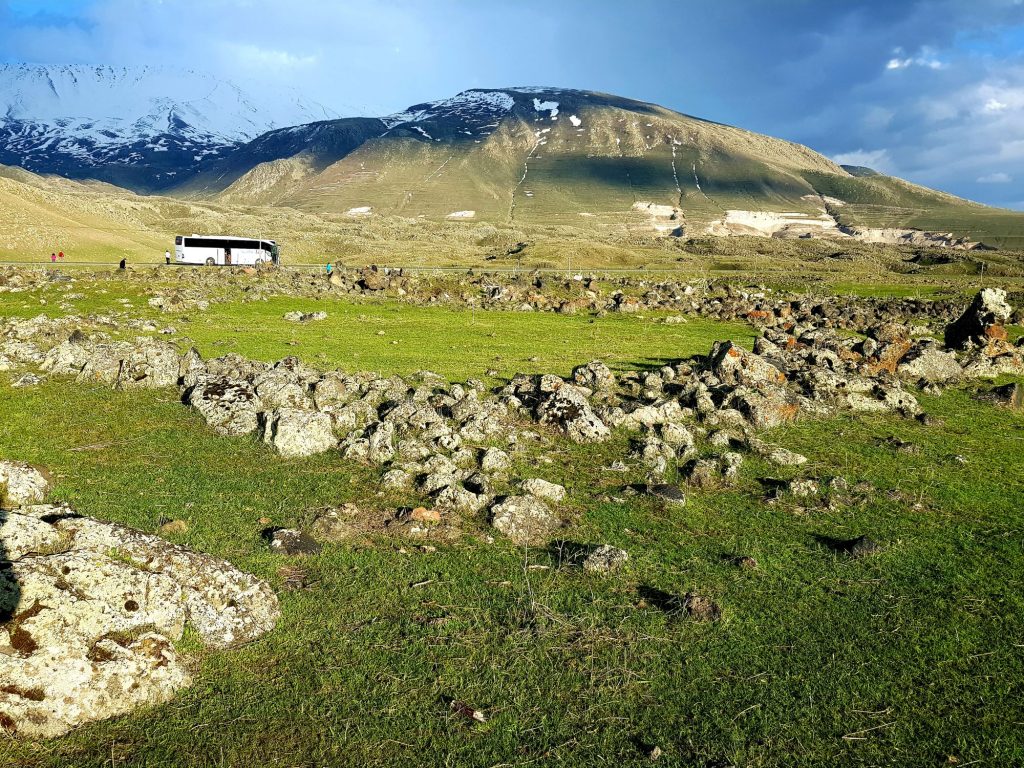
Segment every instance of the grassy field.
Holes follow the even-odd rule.
[[[734,490],[693,493],[686,509],[672,512],[623,492],[624,483],[641,479],[601,471],[622,445],[565,448],[534,468],[569,487],[567,540],[588,544],[613,543],[631,552],[626,570],[600,578],[562,564],[555,552],[488,542],[483,519],[465,519],[463,539],[426,549],[408,541],[369,536],[298,562],[309,573],[310,589],[281,593],[283,617],[274,633],[244,650],[206,655],[196,648],[196,683],[165,706],[87,727],[46,744],[0,742],[0,763],[12,766],[213,766],[647,764],[647,751],[658,745],[664,765],[761,766],[1018,764],[1024,757],[1024,657],[1020,501],[1024,494],[1019,462],[1024,416],[984,405],[956,391],[921,401],[945,426],[873,417],[800,423],[767,436],[811,458],[805,474],[868,484],[844,500],[765,503],[761,480],[791,474],[748,461]],[[266,516],[276,525],[302,525],[316,507],[352,501],[373,515],[410,502],[379,493],[372,472],[331,455],[283,462],[255,440],[217,438],[169,392],[122,393],[51,382],[32,390],[0,388],[5,417],[0,428],[0,454],[47,465],[57,478],[54,495],[90,515],[151,530],[168,517],[187,519],[190,529],[175,540],[226,558],[282,587],[280,568],[296,561],[269,553],[259,534]],[[721,623],[694,624],[660,610],[655,589],[677,595],[692,590],[716,599],[724,611]],[[882,544],[881,552],[860,560],[834,554],[815,537],[848,538],[864,533]],[[453,697],[485,712],[488,723],[473,724],[450,712]],[[916,454],[897,453],[884,441],[894,435],[919,447]],[[736,568],[732,557],[754,556],[755,570]]]
[[[506,378],[517,372],[553,372],[566,377],[575,365],[598,357],[617,370],[659,366],[666,361],[706,353],[717,338],[732,337],[746,344],[753,339],[753,329],[743,323],[722,323],[697,319],[678,325],[663,324],[665,313],[634,315],[610,315],[606,317],[562,316],[553,313],[495,312],[417,307],[393,301],[356,303],[345,300],[301,300],[283,297],[254,303],[231,302],[215,305],[192,323],[178,326],[207,358],[233,351],[255,359],[272,361],[295,354],[318,366],[404,374],[427,369],[453,380],[484,377],[489,369]],[[281,319],[284,312],[293,311],[326,311],[329,317],[323,321],[299,324]]]
[[[180,646],[194,658],[195,683],[168,704],[86,727],[48,743],[0,741],[0,765],[24,768],[279,766],[646,765],[656,745],[663,765],[724,766],[1016,765],[1024,762],[1024,557],[1021,522],[1023,414],[979,402],[968,387],[918,399],[937,422],[850,416],[792,424],[764,437],[810,458],[800,470],[781,470],[750,457],[735,487],[690,493],[686,508],[672,511],[627,489],[644,476],[602,469],[626,451],[626,435],[599,446],[567,446],[517,459],[516,476],[541,476],[567,486],[565,541],[585,545],[611,543],[631,553],[624,570],[599,577],[565,562],[558,546],[517,549],[493,533],[482,514],[461,519],[457,539],[417,541],[370,533],[301,560],[272,554],[259,534],[267,526],[306,526],[317,508],[353,501],[373,521],[425,499],[380,490],[377,471],[331,454],[283,461],[255,438],[219,438],[170,391],[117,392],[56,380],[18,390],[0,373],[0,455],[50,467],[55,481],[54,497],[89,515],[151,531],[170,518],[189,523],[172,540],[221,557],[270,581],[281,597],[283,617],[273,633],[243,650],[208,654],[187,634]],[[204,311],[159,312],[145,301],[173,281],[126,281],[114,278],[0,295],[0,316],[124,311],[176,329],[209,357],[231,351],[269,361],[294,353],[316,367],[401,373],[430,368],[456,381],[479,376],[493,383],[518,371],[569,372],[574,365],[599,357],[620,370],[706,352],[716,338],[750,342],[754,331],[744,324],[698,320],[667,326],[660,314],[598,317],[417,307],[382,300],[277,298],[242,302],[237,287],[205,287],[221,300]],[[769,484],[794,475],[844,479],[851,489],[808,499],[766,500]],[[724,614],[718,623],[698,624],[664,609],[665,597],[693,591],[717,601]],[[930,288],[854,282],[834,284],[831,290],[864,295],[936,295]],[[827,542],[860,535],[879,542],[879,552],[857,559],[834,553]],[[289,310],[328,312],[324,321],[296,325],[281,317]],[[476,724],[451,711],[452,699],[484,711],[488,722]],[[304,568],[309,587],[290,592],[282,568]],[[914,445],[910,453],[894,449],[891,437]],[[744,556],[757,560],[753,570],[735,565]]]

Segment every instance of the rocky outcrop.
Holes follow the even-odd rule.
[[[756,451],[778,465],[796,465],[806,459],[781,449],[758,449],[755,433],[800,418],[823,417],[839,411],[912,415],[920,411],[916,398],[904,385],[945,384],[961,378],[1024,371],[1020,350],[1002,341],[960,352],[939,348],[922,325],[953,317],[951,305],[915,299],[892,302],[786,299],[728,288],[709,293],[667,282],[642,284],[648,289],[635,302],[623,289],[608,299],[619,308],[679,306],[720,318],[744,317],[762,329],[752,351],[732,341],[717,342],[707,356],[665,364],[655,369],[615,373],[599,360],[575,367],[569,379],[551,374],[518,374],[505,386],[491,392],[478,380],[454,385],[427,371],[405,377],[315,370],[292,356],[272,365],[231,354],[205,361],[193,349],[170,359],[167,345],[143,340],[138,353],[112,343],[99,331],[68,333],[68,324],[46,319],[1,322],[0,356],[76,376],[98,370],[112,386],[150,386],[175,376],[184,398],[218,434],[234,436],[257,432],[280,456],[301,457],[337,450],[342,458],[379,467],[385,490],[416,494],[443,514],[475,514],[493,504],[495,496],[518,485],[526,495],[511,503],[533,511],[563,498],[537,479],[517,482],[515,456],[522,446],[565,438],[578,443],[606,442],[616,428],[631,433],[628,451],[615,463],[634,462],[655,483],[676,467],[696,486],[731,483],[745,451]],[[1008,315],[998,292],[980,295],[965,315],[985,338],[994,338],[990,328]],[[576,298],[597,301],[596,283],[589,278],[564,283]],[[521,302],[528,295],[514,285],[493,284],[487,291],[494,303],[509,293]],[[511,531],[519,531],[516,509],[493,518]],[[104,356],[119,360],[116,371],[95,361]],[[395,284],[410,278],[386,272],[380,276]],[[862,338],[842,331],[856,328]]]
[[[174,645],[188,625],[208,648],[223,649],[251,642],[272,629],[279,617],[278,600],[267,584],[221,560],[186,549],[149,534],[78,515],[73,509],[61,506],[30,504],[0,511],[0,563],[0,725],[0,729],[12,735],[36,738],[57,736],[83,723],[119,715],[141,706],[168,701],[178,689],[191,683],[188,667]]]
[[[1008,334],[1005,325],[1013,312],[1006,300],[1006,292],[1001,289],[984,289],[977,294],[962,315],[945,329],[945,344],[950,349],[965,349],[971,346],[986,347],[996,342],[1006,342]]]

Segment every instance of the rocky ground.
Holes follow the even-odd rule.
[[[192,408],[221,436],[256,435],[284,459],[335,452],[340,461],[376,466],[380,486],[409,499],[392,517],[369,524],[352,506],[324,509],[304,529],[267,529],[266,538],[273,551],[299,555],[373,525],[415,539],[442,538],[485,519],[492,532],[522,546],[548,544],[566,524],[561,508],[566,488],[523,471],[520,457],[555,451],[563,443],[624,445],[607,469],[642,468],[648,482],[630,490],[671,505],[685,505],[688,488],[727,488],[750,455],[781,466],[800,466],[805,457],[760,438],[760,432],[799,419],[825,418],[844,411],[928,420],[913,392],[937,393],[960,382],[1024,373],[1024,347],[1009,343],[1006,325],[1017,316],[1000,289],[981,290],[967,307],[950,300],[818,299],[704,284],[622,280],[469,277],[450,282],[369,269],[328,279],[273,273],[241,288],[260,295],[281,292],[387,293],[411,302],[461,302],[491,309],[596,313],[665,310],[685,315],[748,320],[762,332],[751,350],[724,338],[704,355],[645,371],[614,372],[600,360],[580,365],[566,378],[550,374],[520,374],[493,388],[476,379],[456,384],[428,372],[406,377],[314,368],[294,356],[269,364],[232,354],[210,359],[156,336],[118,337],[141,322],[124,316],[71,316],[0,320],[0,368],[10,371],[16,386],[34,386],[43,376],[121,389],[176,388],[183,406]],[[81,518],[70,509],[41,505],[46,479],[28,468],[2,464],[6,520],[0,532],[7,562],[6,622],[0,634],[0,669],[6,664],[14,684],[0,689],[0,725],[23,736],[54,736],[83,721],[118,714],[144,702],[165,700],[189,678],[172,645],[188,621],[210,647],[228,647],[268,631],[277,619],[276,599],[267,586],[221,562],[180,549],[156,537]],[[149,301],[156,308],[181,308],[212,299],[186,271],[176,289],[163,286]],[[720,612],[712,599],[690,594],[651,596],[696,619],[715,620]],[[630,555],[605,544],[581,554],[584,569],[615,570]],[[799,477],[780,491],[800,498],[820,492],[816,479]],[[1020,391],[1014,386],[986,388],[990,398],[1019,405]],[[21,273],[4,276],[6,291],[25,289],[40,277]],[[872,550],[873,541],[862,539],[834,543],[856,556]],[[318,317],[297,313],[293,322],[315,322]]]

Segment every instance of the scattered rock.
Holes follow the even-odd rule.
[[[815,480],[804,478],[798,478],[788,482],[787,486],[787,490],[790,495],[797,498],[806,498],[818,495],[820,491],[820,486]]]
[[[281,456],[290,458],[310,456],[328,451],[337,446],[337,440],[333,432],[333,424],[329,415],[321,412],[307,411],[290,408],[283,408],[263,415],[263,439],[265,443],[272,445]]]
[[[441,513],[434,509],[430,509],[423,507],[416,507],[408,515],[409,519],[422,523],[439,524],[442,519]]]
[[[19,506],[42,503],[49,488],[49,481],[47,475],[35,467],[24,463],[5,460],[0,460],[0,508],[8,509]]]
[[[910,352],[899,361],[896,370],[898,374],[909,380],[931,384],[943,384],[963,378],[963,370],[955,355],[951,352],[943,352],[931,344],[926,346],[912,348]]]
[[[669,506],[678,507],[685,506],[687,498],[684,492],[678,487],[674,485],[665,483],[659,483],[648,486],[647,493],[659,499]]]
[[[801,466],[807,462],[807,458],[802,455],[781,447],[769,445],[759,441],[751,441],[750,445],[753,450],[763,458],[772,463],[779,466]]]
[[[615,376],[605,364],[599,361],[593,361],[584,365],[578,366],[572,371],[572,379],[575,384],[593,391],[610,391],[614,389],[616,384]]]
[[[733,386],[744,385],[757,388],[765,385],[774,386],[784,384],[786,380],[785,374],[766,360],[729,341],[715,343],[709,356],[711,369],[722,382]]]
[[[566,494],[566,490],[563,486],[538,478],[531,478],[524,481],[521,485],[523,491],[528,494],[537,498],[556,504],[561,502],[564,498]]]
[[[501,473],[508,469],[511,464],[511,460],[508,454],[504,450],[492,447],[486,449],[481,456],[480,463],[481,470],[487,473]]]
[[[583,569],[590,572],[608,572],[619,569],[628,559],[628,553],[621,549],[608,545],[601,545],[588,555],[583,562]]]
[[[286,320],[292,322],[299,322],[304,323],[323,320],[327,318],[327,313],[323,311],[318,311],[310,313],[304,313],[297,311],[290,311],[281,316]]]
[[[12,380],[11,386],[15,388],[22,388],[36,386],[43,382],[43,378],[35,374],[28,372]]]
[[[249,434],[257,430],[261,405],[252,386],[246,380],[216,379],[197,384],[189,390],[187,401],[217,433],[226,436],[239,436]]]
[[[296,529],[279,529],[269,532],[269,544],[272,551],[287,555],[306,555],[319,553],[322,547],[315,539],[306,532]]]
[[[584,443],[600,442],[610,437],[610,430],[593,411],[585,395],[578,389],[568,384],[554,392],[537,409],[538,420],[542,423],[555,426],[565,433],[573,442]]]
[[[532,496],[515,496],[506,498],[491,507],[491,524],[517,545],[540,543],[548,539],[560,525],[560,521],[544,502]]]

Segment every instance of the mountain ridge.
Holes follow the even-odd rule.
[[[392,115],[318,120],[265,131],[247,141],[196,135],[197,125],[172,126],[157,140],[142,138],[91,164],[52,163],[40,171],[83,179],[94,178],[145,193],[155,192],[233,205],[286,207],[323,217],[397,216],[426,219],[587,228],[596,222],[669,236],[748,235],[775,237],[866,237],[888,242],[966,247],[976,243],[1024,247],[1024,215],[990,208],[859,167],[844,167],[803,145],[613,94],[546,86],[467,89],[454,96],[416,104]],[[0,135],[0,162],[35,170],[11,139]],[[202,150],[200,138],[215,144]],[[7,128],[18,123],[8,115]]]
[[[55,173],[71,178],[96,178],[143,191],[161,190],[194,171],[206,158],[220,156],[278,126],[335,117],[339,114],[294,92],[251,95],[235,84],[193,70],[154,66],[128,67],[64,65],[0,64],[0,163],[20,166],[39,173]]]

